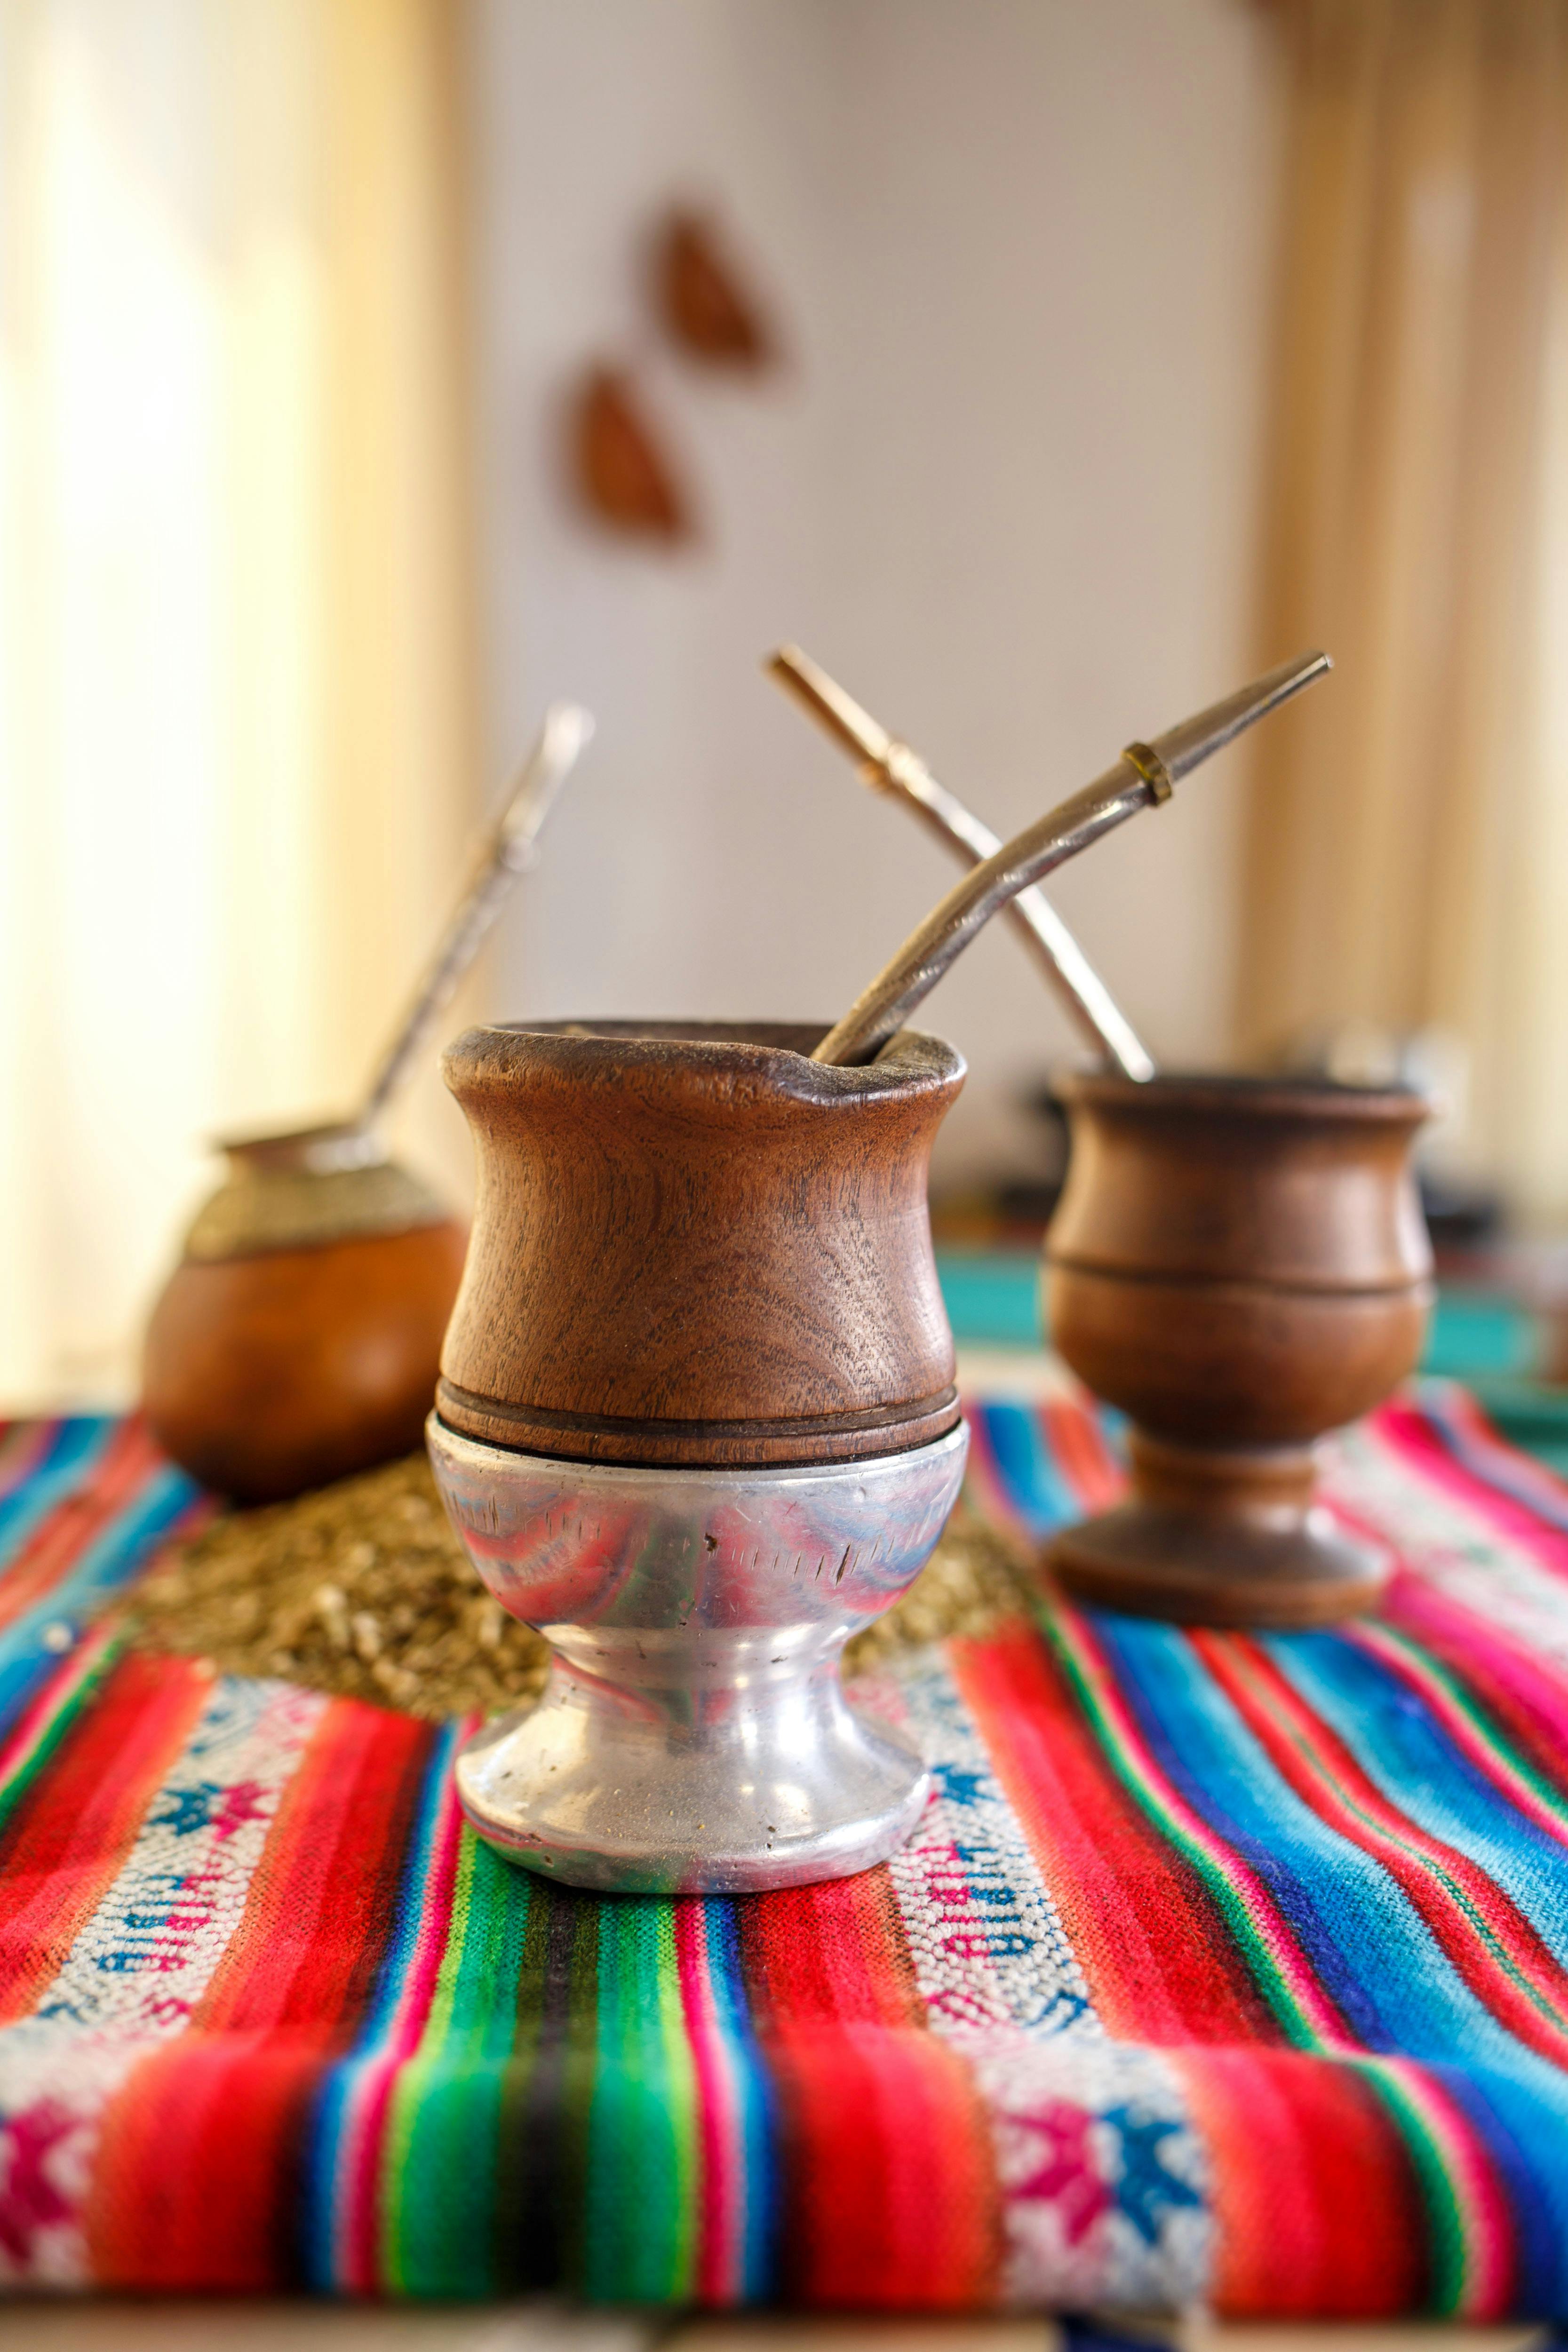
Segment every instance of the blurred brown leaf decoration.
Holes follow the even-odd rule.
[[[606,365],[592,368],[574,399],[571,429],[578,489],[590,509],[602,520],[621,531],[644,534],[673,542],[693,535],[689,503],[649,425],[641,413],[628,376]]]
[[[694,214],[679,211],[671,215],[657,239],[655,250],[655,295],[660,319],[673,339],[689,352],[705,362],[755,370],[776,357],[776,343],[763,321],[759,306],[739,284],[733,263],[721,254],[709,224]]]

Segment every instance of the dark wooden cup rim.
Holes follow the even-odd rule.
[[[470,1029],[456,1039],[443,1058],[443,1074],[469,1087],[491,1074],[503,1082],[524,1058],[535,1073],[556,1072],[575,1088],[596,1084],[654,1089],[664,1098],[689,1093],[710,1105],[731,1096],[739,1102],[761,1093],[826,1107],[895,1095],[904,1097],[951,1092],[967,1073],[963,1056],[945,1040],[917,1031],[901,1031],[872,1063],[846,1068],[814,1063],[809,1055],[832,1025],[826,1023],[595,1020],[501,1022]]]
[[[1282,1120],[1354,1122],[1418,1126],[1431,1117],[1434,1106],[1430,1097],[1413,1087],[1361,1086],[1321,1077],[1298,1077],[1278,1073],[1161,1071],[1148,1080],[1134,1080],[1109,1071],[1072,1071],[1058,1079],[1055,1090],[1063,1101],[1110,1110],[1141,1112],[1153,1118],[1193,1115],[1241,1121]]]

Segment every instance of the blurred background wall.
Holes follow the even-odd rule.
[[[1005,835],[1103,767],[1128,738],[1170,723],[1244,674],[1253,649],[1254,534],[1279,132],[1276,49],[1268,23],[1238,0],[479,0],[472,44],[490,767],[521,743],[545,692],[571,691],[600,714],[601,736],[551,828],[548,875],[508,932],[500,993],[514,1011],[824,1015],[842,1011],[951,878],[938,849],[882,803],[759,674],[759,656],[782,638],[798,639]],[[1221,769],[1052,885],[1060,906],[1158,1054],[1206,1062],[1229,1050],[1233,1010],[1238,777]],[[1070,1040],[1013,940],[998,929],[956,970],[929,1014],[968,1055],[973,1076],[942,1142],[941,1179],[1026,1165],[1040,1147],[1015,1100]],[[701,542],[668,555],[595,538],[567,500],[547,442],[578,369],[594,355],[623,361],[691,480]],[[671,197],[706,205],[777,315],[787,364],[752,387],[684,365],[647,327],[645,242]]]
[[[1245,670],[1279,121],[1268,27],[1240,0],[9,0],[0,35],[5,134],[4,946],[7,1000],[0,1140],[0,1387],[10,1396],[103,1393],[132,1379],[138,1319],[207,1176],[212,1131],[301,1119],[346,1103],[430,941],[478,806],[499,788],[552,695],[583,698],[601,726],[490,966],[488,1002],[500,1013],[821,1013],[841,1010],[951,877],[935,850],[881,806],[760,677],[759,656],[786,635],[805,642],[1005,832]],[[1202,1061],[1228,1049],[1236,932],[1237,781],[1219,773],[1061,883],[1061,904],[1160,1052]],[[1037,1146],[1014,1099],[1068,1043],[1038,982],[1004,935],[985,940],[931,1009],[975,1071],[945,1150],[947,1175],[1025,1164]],[[565,495],[562,401],[595,356],[623,360],[693,485],[699,542],[658,554],[598,535]],[[777,317],[786,364],[747,391],[683,369],[649,331],[645,240],[672,199],[706,204]],[[461,1188],[467,1138],[431,1079],[403,1122],[405,1142]]]
[[[212,1131],[300,1121],[348,1105],[431,943],[473,833],[553,696],[580,697],[601,722],[468,1009],[510,1013],[836,1014],[951,879],[927,838],[871,797],[759,671],[770,646],[798,639],[1005,835],[1150,733],[1288,652],[1328,643],[1337,678],[1255,741],[1250,778],[1226,761],[1058,880],[1058,903],[1158,1055],[1172,1065],[1309,1051],[1328,1034],[1441,1034],[1468,1081],[1453,1162],[1539,1224],[1568,1215],[1568,740],[1560,646],[1568,568],[1568,0],[7,0],[0,9],[0,1397],[109,1396],[132,1383],[140,1318],[210,1171]],[[1026,1171],[1041,1145],[1019,1100],[1070,1044],[1032,971],[1000,928],[963,961],[930,1009],[974,1072],[942,1145],[942,1185]],[[574,390],[595,362],[620,366],[690,496],[697,534],[673,548],[616,539],[574,496],[565,431]],[[778,329],[783,364],[746,380],[693,365],[652,323],[647,241],[676,202],[703,207]],[[467,1138],[427,1070],[397,1140],[461,1193]]]
[[[102,1396],[132,1382],[140,1322],[192,1205],[212,1181],[212,1134],[310,1118],[350,1099],[441,917],[481,794],[476,741],[469,406],[458,17],[434,0],[5,0],[0,37],[0,1397]],[[409,1114],[426,1148],[463,1176],[468,1154],[432,1072]]]

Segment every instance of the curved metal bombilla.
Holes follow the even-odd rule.
[[[592,714],[574,703],[558,703],[548,708],[538,738],[508,792],[499,816],[483,842],[463,897],[452,915],[403,1021],[384,1055],[368,1094],[353,1124],[359,1131],[373,1126],[407,1075],[432,1024],[456,992],[519,876],[537,861],[536,839],[560,791],[594,732]]]
[[[963,878],[914,932],[813,1053],[814,1061],[851,1066],[875,1058],[988,920],[1043,875],[1085,849],[1143,808],[1169,799],[1175,783],[1251,725],[1332,667],[1328,656],[1319,651],[1286,663],[1151,741],[1129,744],[1113,768],[1017,835]]]
[[[917,753],[890,734],[799,648],[790,644],[773,652],[764,667],[858,762],[861,777],[872,789],[896,795],[967,865],[977,866],[1001,849],[1001,840],[933,776]],[[1018,893],[1005,911],[1074,1024],[1099,1056],[1129,1078],[1142,1081],[1153,1076],[1154,1062],[1061,918],[1038,888],[1030,885]]]

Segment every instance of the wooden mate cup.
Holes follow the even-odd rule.
[[[1373,1409],[1417,1364],[1432,1294],[1430,1251],[1410,1163],[1411,1145],[1430,1108],[1419,1094],[1267,1078],[1159,1076],[1138,1084],[1110,1074],[1080,1074],[1062,1083],[1073,1138],[1068,1183],[1047,1238],[1047,1318],[1054,1346],[1092,1390],[1130,1414],[1132,1496],[1117,1509],[1067,1529],[1049,1546],[1049,1564],[1072,1593],[1108,1607],[1189,1622],[1286,1628],[1321,1625],[1373,1604],[1388,1570],[1377,1552],[1338,1534],[1312,1502],[1317,1438]]]
[[[475,1225],[427,1439],[447,1509],[489,1591],[552,1644],[551,1675],[539,1703],[477,1735],[457,1766],[460,1801],[479,1833],[530,1867],[597,1889],[731,1892],[805,1883],[864,1868],[900,1844],[923,1807],[930,1777],[908,1742],[848,1704],[837,1671],[844,1642],[890,1607],[929,1557],[958,1491],[966,1445],[926,1208],[929,1150],[965,1073],[960,1055],[941,1041],[905,1031],[873,1065],[845,1068],[811,1061],[819,1026],[600,1024],[471,1030],[447,1053],[444,1071],[475,1132],[479,1178]]]

